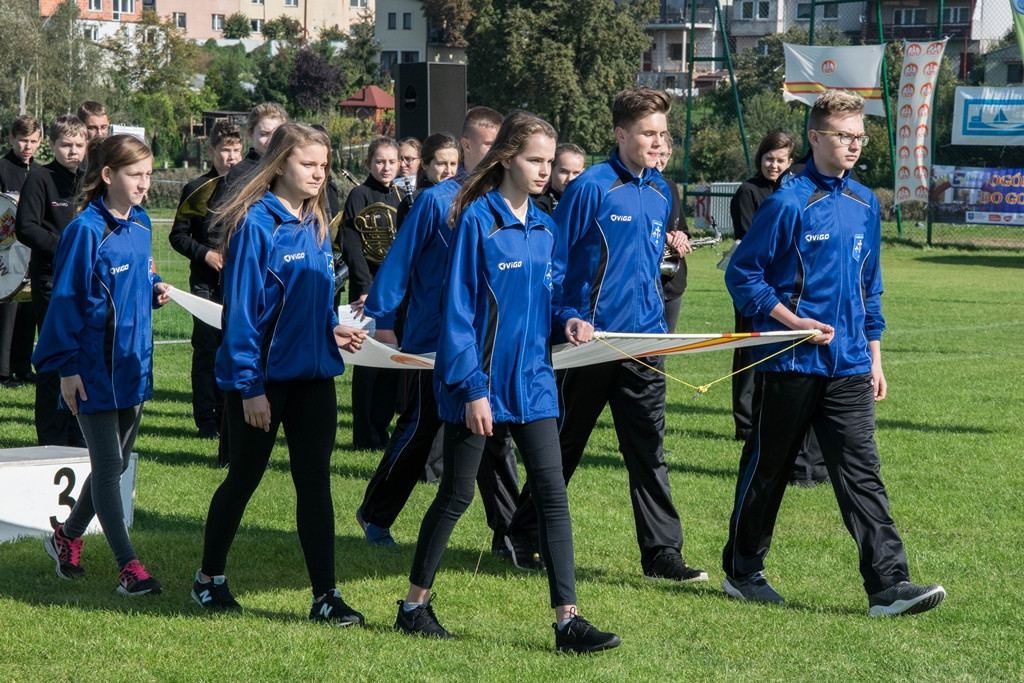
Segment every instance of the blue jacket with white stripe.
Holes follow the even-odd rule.
[[[784,326],[769,314],[779,302],[799,317],[814,319],[833,326],[836,334],[829,345],[801,344],[757,366],[760,371],[790,371],[833,377],[869,373],[872,365],[868,341],[879,340],[886,325],[881,310],[882,279],[879,258],[880,236],[880,205],[872,192],[853,179],[822,175],[810,161],[802,173],[765,199],[755,214],[747,234],[732,257],[724,279],[739,312],[753,319],[755,331],[785,330]],[[779,350],[776,346],[751,347],[753,360],[758,361]]]
[[[230,237],[228,255],[223,271],[223,305],[222,320],[223,340],[217,352],[215,372],[218,385],[225,390],[239,390],[243,398],[251,398],[264,394],[264,382],[335,377],[344,371],[344,363],[333,333],[338,317],[333,307],[334,281],[332,254],[328,238],[318,239],[318,224],[311,220],[301,221],[288,211],[270,191],[251,207],[242,223]]]
[[[549,337],[552,323],[552,256],[556,240],[554,222],[529,201],[525,224],[515,217],[498,191],[494,190],[470,204],[459,217],[450,253],[442,303],[442,326],[433,374],[440,418],[457,424],[465,421],[465,403],[488,396],[494,422],[526,423],[558,415],[558,401],[550,355]]]
[[[52,295],[32,360],[38,372],[57,371],[61,377],[80,375],[88,400],[78,400],[81,413],[89,414],[136,406],[152,397],[152,309],[157,306],[153,285],[161,280],[154,271],[151,247],[151,225],[146,211],[132,206],[127,219],[115,218],[100,198],[91,202],[61,233],[54,259],[54,278]],[[61,396],[59,406],[67,407]]]
[[[560,243],[554,260],[555,304],[560,325],[555,334],[561,336],[566,321],[578,311],[599,331],[650,333],[667,332],[661,288],[660,270],[672,200],[667,184],[656,169],[644,169],[638,177],[623,164],[616,150],[609,159],[590,168],[568,185],[552,216],[559,229]]]

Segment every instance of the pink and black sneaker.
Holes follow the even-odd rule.
[[[145,568],[137,559],[133,559],[121,570],[119,578],[120,584],[117,589],[120,594],[128,596],[138,596],[152,593],[157,595],[163,591],[159,582],[148,574]]]
[[[83,578],[85,574],[84,570],[80,565],[80,555],[83,544],[82,538],[70,539],[63,534],[63,525],[59,525],[51,536],[44,541],[44,546],[48,554],[56,563],[56,574],[61,578],[70,580]]]

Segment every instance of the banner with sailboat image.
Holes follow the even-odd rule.
[[[958,145],[1015,146],[1024,145],[1024,87],[956,87],[955,96],[952,143]]]

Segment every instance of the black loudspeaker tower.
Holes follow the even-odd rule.
[[[399,63],[397,70],[395,93],[396,127],[399,138],[414,137],[422,141],[431,133],[445,132],[459,138],[467,106],[466,77],[466,66],[462,64],[434,62]]]

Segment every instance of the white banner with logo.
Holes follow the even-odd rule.
[[[784,43],[786,72],[783,87],[783,96],[786,101],[799,101],[812,106],[817,98],[828,89],[846,90],[861,95],[865,100],[865,114],[885,117],[885,106],[882,98],[881,67],[885,45],[850,46],[803,46]]]
[[[933,97],[942,57],[946,44],[946,39],[936,41],[904,43],[904,57],[901,74],[896,122],[896,147],[897,155],[894,196],[895,204],[911,200],[928,202],[929,196],[933,113],[932,109]]]
[[[952,139],[952,144],[971,145],[1014,146],[1024,145],[1024,88],[1016,87],[956,87]]]

